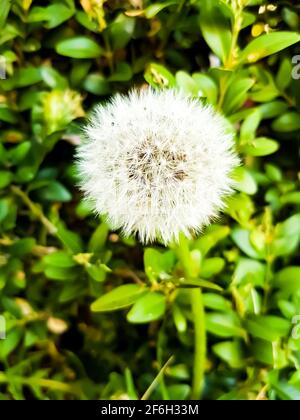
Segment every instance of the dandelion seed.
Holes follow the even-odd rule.
[[[85,129],[85,139],[78,149],[77,155],[81,189],[93,204],[97,213],[106,216],[112,228],[121,229],[126,236],[137,233],[142,243],[150,242],[158,239],[167,244],[178,239],[181,232],[189,237],[198,232],[213,219],[224,206],[224,198],[232,192],[233,182],[230,174],[239,161],[233,150],[233,135],[227,132],[223,118],[215,113],[211,107],[202,105],[197,101],[173,90],[155,91],[148,89],[140,91],[132,91],[128,96],[116,95],[107,106],[98,106]]]

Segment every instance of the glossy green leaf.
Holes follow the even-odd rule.
[[[139,285],[131,284],[122,285],[103,295],[94,302],[91,306],[91,310],[94,312],[102,312],[113,311],[125,308],[135,303],[146,291],[145,287]]]
[[[236,337],[245,337],[245,333],[240,324],[238,317],[233,313],[229,313],[227,314],[223,313],[219,313],[211,313],[207,314],[206,319],[207,331],[216,336],[225,338]]]
[[[56,50],[58,54],[69,57],[80,59],[97,58],[101,56],[102,52],[102,48],[93,40],[87,37],[81,36],[77,36],[79,37],[75,37],[60,41],[56,46]]]
[[[47,265],[51,265],[56,267],[67,268],[73,267],[77,264],[76,263],[70,254],[67,253],[63,251],[57,251],[55,252],[50,254],[44,257],[44,261]]]
[[[253,63],[263,58],[276,53],[296,43],[300,42],[300,35],[296,33],[290,32],[278,31],[280,32],[272,32],[268,34],[263,35],[256,39],[250,42],[247,46],[242,52],[240,60],[248,62]]]
[[[243,355],[242,348],[240,342],[236,341],[237,342],[226,341],[228,342],[222,342],[217,344],[213,346],[213,351],[216,355],[227,363],[230,367],[234,369],[238,369],[243,367],[245,363],[243,359]]]
[[[127,315],[127,320],[132,323],[146,323],[154,321],[160,319],[164,315],[166,308],[166,300],[165,296],[159,293],[153,292],[149,292],[138,299]]]
[[[176,81],[174,76],[163,66],[158,64],[152,63],[147,67],[145,74],[144,75],[145,79],[152,87],[157,88],[171,88],[175,86],[176,85]]]
[[[272,154],[276,152],[279,148],[279,144],[277,141],[263,137],[254,140],[250,143],[245,145],[241,148],[242,153],[252,156],[264,156]]]
[[[300,130],[300,114],[296,112],[289,112],[284,114],[277,119],[273,122],[272,127],[275,131],[286,133],[298,130]]]
[[[246,328],[249,333],[254,337],[262,339],[268,341],[273,342],[283,337],[286,337],[291,329],[291,322],[284,319],[276,316],[268,316],[258,316],[253,318],[246,321]]]

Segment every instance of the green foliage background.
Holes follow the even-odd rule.
[[[226,213],[200,236],[188,244],[195,277],[193,285],[203,287],[208,341],[205,399],[269,399],[300,400],[300,340],[299,336],[300,294],[299,239],[300,233],[299,150],[300,128],[300,81],[291,77],[300,73],[291,59],[299,52],[300,26],[298,1],[274,1],[272,5],[261,0],[175,0],[158,2],[137,0],[64,0],[58,1],[0,0],[0,55],[6,59],[7,79],[0,81],[0,311],[6,320],[7,338],[0,341],[0,399],[46,399],[141,398],[160,372],[158,384],[148,398],[187,399],[190,393],[194,333],[183,268],[174,249],[167,250],[158,245],[145,249],[132,238],[124,239],[95,218],[76,187],[74,148],[78,142],[83,119],[96,103],[105,101],[113,92],[126,92],[130,87],[147,83],[156,88],[175,87],[212,104],[225,115],[235,131],[237,148],[245,164],[235,172],[239,190],[229,201]]]

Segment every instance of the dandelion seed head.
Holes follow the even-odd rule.
[[[213,219],[224,206],[224,198],[232,192],[233,182],[230,174],[239,161],[233,150],[233,136],[228,131],[222,117],[215,113],[210,106],[205,106],[181,93],[172,90],[156,91],[147,89],[139,91],[133,90],[128,96],[116,95],[108,105],[97,107],[85,129],[84,140],[78,149],[77,158],[80,177],[80,186],[86,197],[92,202],[97,213],[106,216],[112,228],[121,229],[126,236],[137,233],[142,243],[150,242],[158,239],[167,244],[172,241],[177,241],[181,232],[189,237],[193,232],[198,232]]]

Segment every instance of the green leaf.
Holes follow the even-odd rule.
[[[91,310],[94,312],[102,312],[113,311],[125,308],[133,304],[145,293],[147,289],[143,286],[138,285],[134,284],[126,284],[128,285],[123,285],[116,288],[109,293],[105,294],[96,300],[91,306]]]
[[[98,73],[92,73],[87,76],[85,80],[84,79],[83,87],[86,91],[91,93],[95,95],[103,96],[109,94],[110,92],[110,86],[108,80],[102,75]]]
[[[240,322],[236,314],[232,313],[215,313],[210,313],[206,315],[206,321],[207,331],[216,336],[225,338],[236,337],[240,337],[245,338],[245,331],[241,327]]]
[[[60,182],[56,181],[51,181],[45,187],[38,189],[38,195],[41,200],[56,202],[67,202],[71,200],[72,199],[72,195],[71,194]]]
[[[221,241],[227,237],[230,233],[230,228],[227,226],[213,225],[213,224],[209,226],[208,226],[204,233],[194,242],[194,247],[200,251],[203,256],[204,256],[214,247]]]
[[[231,368],[235,369],[239,369],[243,367],[245,363],[243,359],[243,355],[242,348],[240,342],[236,341],[237,342],[228,341],[226,342],[219,343],[213,346],[213,351],[216,355],[227,363]]]
[[[238,247],[247,255],[251,258],[258,259],[264,259],[264,253],[260,252],[259,252],[255,249],[251,243],[250,238],[251,232],[246,229],[239,228],[235,228],[232,233],[232,238]]]
[[[281,382],[276,385],[273,384],[272,386],[276,391],[279,396],[280,396],[281,400],[285,400],[285,401],[289,400],[291,401],[300,400],[300,389],[296,387],[285,382]]]
[[[86,270],[93,280],[98,281],[96,282],[101,282],[105,281],[107,273],[107,271],[100,265],[91,265],[90,263],[90,265],[86,267]]]
[[[0,121],[4,121],[10,123],[16,123],[17,121],[17,117],[15,113],[11,110],[5,106],[0,106]]]
[[[256,135],[256,132],[258,128],[262,118],[262,116],[261,112],[259,108],[255,108],[250,114],[241,125],[241,131],[240,136],[242,144],[243,143],[247,143],[255,139]]]
[[[108,27],[106,30],[109,36],[112,46],[113,50],[117,50],[126,47],[126,46],[133,36],[135,27],[135,19],[128,17],[123,14],[120,14]]]
[[[273,365],[274,363],[273,351],[272,344],[271,342],[261,339],[253,339],[253,343],[251,347],[251,351],[256,361],[268,365]]]
[[[212,293],[205,293],[203,296],[204,304],[206,308],[215,310],[216,311],[222,311],[227,312],[232,309],[232,306],[230,302],[222,296],[218,294]]]
[[[127,320],[132,323],[146,323],[154,321],[160,319],[164,315],[166,308],[166,298],[163,294],[154,292],[149,292],[138,299],[127,315]]]
[[[203,96],[207,98],[208,102],[214,105],[217,103],[218,93],[218,89],[217,85],[213,79],[207,75],[200,73],[194,73],[192,77],[196,84],[198,90],[198,94],[199,96]]]
[[[276,225],[275,233],[275,237],[273,241],[271,249],[273,254],[276,256],[281,256],[288,255],[294,252],[297,248],[299,244],[300,240],[300,214],[295,214],[283,222]]]
[[[59,72],[54,69],[50,67],[41,67],[41,76],[43,80],[47,85],[48,86],[53,89],[63,89],[67,88],[68,84],[68,83],[65,77],[61,76]]]
[[[287,111],[289,105],[285,102],[277,100],[278,101],[273,101],[260,105],[259,108],[260,111],[263,119],[269,119],[277,117],[283,114]]]
[[[144,75],[145,79],[152,87],[157,88],[170,88],[175,87],[176,83],[175,77],[163,66],[158,64],[152,63],[150,64],[149,64]]]
[[[18,145],[14,148],[10,150],[8,154],[8,158],[11,162],[11,163],[15,165],[19,163],[24,160],[24,159],[27,155],[31,147],[31,142],[27,141],[25,141]]]
[[[273,131],[274,130],[280,132],[286,133],[294,131],[300,130],[300,114],[296,112],[289,112],[284,114],[275,120],[272,124]]]
[[[284,292],[284,294],[290,295],[296,293],[299,289],[300,291],[300,267],[298,266],[288,266],[290,267],[286,267],[282,270],[277,273],[274,280],[274,286],[280,289]]]
[[[21,257],[32,252],[33,247],[36,245],[36,240],[33,238],[25,238],[17,240],[13,245],[10,246],[10,252],[13,256],[20,257]]]
[[[73,267],[77,264],[76,263],[71,255],[64,251],[56,251],[44,257],[44,261],[47,265],[51,265],[57,267],[65,268],[69,268]]]
[[[105,223],[101,223],[94,232],[89,242],[88,247],[88,251],[94,253],[98,253],[103,250],[104,247],[109,233],[109,228],[107,224]]]
[[[8,171],[2,171],[4,170],[0,171],[0,188],[4,188],[8,186],[11,182],[13,177],[12,173]]]
[[[190,391],[191,389],[189,385],[185,384],[173,384],[175,385],[168,386],[168,393],[170,400],[178,400],[180,401],[187,400],[189,395],[190,395]]]
[[[184,279],[182,278],[178,280],[173,280],[174,284],[175,284],[179,287],[186,288],[195,287],[206,288],[218,291],[223,291],[223,289],[218,285],[212,282],[206,280],[198,279]]]
[[[252,259],[244,258],[240,258],[237,264],[236,269],[233,276],[234,282],[240,285],[246,284],[250,284],[254,286],[263,287],[265,282],[266,274],[266,266],[260,262]]]
[[[236,188],[240,191],[250,195],[253,195],[257,193],[258,187],[256,181],[250,171],[245,168],[247,167],[238,167],[234,172],[234,179],[236,182]]]
[[[263,137],[261,137],[252,141],[251,143],[241,146],[241,152],[247,155],[260,157],[258,156],[266,156],[275,153],[279,148],[279,144],[277,141]]]
[[[4,340],[0,340],[0,360],[3,361],[14,351],[19,344],[22,338],[23,334],[23,329],[18,327],[19,328],[14,328],[8,332],[5,339]]]
[[[76,279],[78,273],[78,269],[76,268],[63,268],[63,267],[48,265],[50,266],[46,266],[45,270],[45,274],[47,278],[54,280],[61,281],[72,281]]]
[[[226,93],[224,100],[223,106],[223,110],[226,115],[229,115],[236,111],[246,102],[247,98],[247,93],[255,83],[255,80],[248,78],[240,78],[242,79],[235,80],[229,87]]]
[[[174,252],[170,250],[165,252],[160,252],[156,250],[148,247],[145,251],[144,258],[145,271],[149,279],[152,281],[159,280],[157,279],[165,280],[170,278],[170,274],[168,274],[171,270],[175,263],[175,256]]]
[[[213,52],[225,63],[230,51],[232,35],[231,34],[229,22],[223,15],[219,6],[216,2],[210,0],[203,2],[203,6],[200,10],[200,25],[201,31],[205,40]]]
[[[178,71],[176,74],[176,82],[178,86],[181,90],[187,94],[193,95],[194,96],[198,96],[199,89],[194,79],[187,73],[183,71]]]
[[[9,213],[9,200],[7,199],[0,199],[0,223],[5,220],[5,219]]]
[[[0,29],[1,31],[4,26],[10,10],[12,2],[11,0],[2,0],[1,4],[0,13]]]
[[[56,46],[56,50],[58,54],[69,57],[74,58],[80,59],[97,58],[101,56],[102,52],[102,48],[93,40],[87,37],[81,36],[77,36],[79,37],[75,37],[60,41]]]
[[[27,19],[28,19],[28,22],[32,23],[44,21],[45,22],[44,26],[49,29],[55,28],[73,16],[75,9],[73,10],[62,4],[53,4],[46,7],[34,7],[31,9]]]
[[[121,82],[121,81],[125,82],[131,80],[133,73],[131,67],[128,63],[124,62],[122,62],[117,64],[115,71],[108,79],[108,81],[113,82]]]
[[[159,12],[168,7],[172,5],[174,5],[178,3],[177,0],[171,0],[164,3],[156,3],[149,6],[143,11],[147,19],[151,19],[155,17]]]
[[[57,224],[57,235],[63,244],[75,254],[81,253],[83,251],[82,242],[80,237],[81,236],[76,233],[66,229],[62,223]]]
[[[33,85],[41,81],[42,81],[41,73],[40,68],[29,66],[20,69],[16,71],[15,72],[13,76],[5,81],[3,81],[8,83],[8,85],[9,89],[16,88],[21,88]],[[5,84],[4,87],[5,89]]]
[[[286,337],[291,329],[291,323],[285,319],[275,316],[257,316],[247,320],[245,324],[247,331],[254,337],[262,339],[268,341],[272,342],[276,341],[281,338]]]
[[[282,61],[278,72],[276,76],[276,84],[278,88],[282,91],[283,91],[288,87],[291,82],[292,78],[292,64],[290,59],[286,57]]]
[[[172,306],[172,312],[174,323],[178,332],[181,333],[182,333],[186,332],[187,328],[187,322],[186,318],[178,305],[174,304]]]
[[[240,56],[240,62],[244,62],[253,63],[263,58],[276,53],[290,46],[300,42],[300,35],[296,33],[290,32],[278,31],[280,32],[272,32],[268,34],[263,35],[256,39],[250,42],[247,46],[242,52]]]
[[[225,262],[223,258],[216,257],[214,258],[205,259],[202,264],[200,273],[201,277],[207,278],[208,279],[215,275],[219,273],[223,270],[225,266]]]
[[[78,11],[77,11],[75,15],[75,20],[76,18],[77,22],[90,31],[97,33],[99,30],[99,25],[97,21],[95,20],[90,19],[90,18],[87,13],[86,13],[82,10]]]

